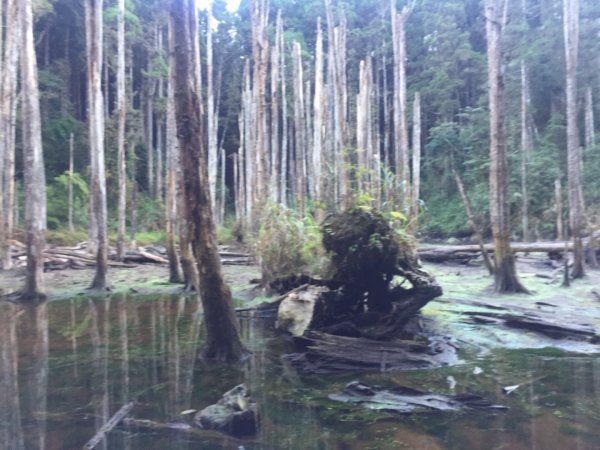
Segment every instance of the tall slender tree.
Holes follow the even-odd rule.
[[[125,251],[126,199],[126,169],[125,146],[126,105],[125,90],[125,0],[118,0],[117,33],[117,119],[118,123],[117,138],[117,161],[118,195],[117,242],[117,256],[121,261],[124,257]]]
[[[104,145],[104,106],[101,88],[101,74],[103,47],[103,0],[85,0],[85,19],[88,87],[89,96],[88,101],[88,125],[90,145],[92,214],[96,224],[96,271],[91,285],[92,289],[103,290],[107,289],[107,269],[108,265],[107,256],[108,249],[107,232],[107,213]]]
[[[577,73],[579,38],[579,0],[564,0],[563,7],[564,35],[564,41],[566,64],[567,150],[568,184],[569,212],[569,221],[573,243],[573,259],[572,278],[580,278],[584,276],[582,231],[584,210],[581,177],[581,158],[579,145],[577,101]]]
[[[489,191],[491,220],[495,252],[495,291],[500,293],[509,292],[528,292],[517,278],[514,256],[511,250],[510,241],[510,215],[508,197],[508,174],[506,148],[505,119],[505,95],[502,65],[503,57],[501,38],[504,25],[505,0],[486,0],[485,4],[488,74],[490,132],[490,193]]]
[[[230,291],[223,279],[217,245],[215,228],[212,216],[203,130],[201,119],[196,66],[198,54],[193,51],[194,45],[193,38],[196,34],[197,26],[195,0],[170,0],[170,24],[174,38],[170,43],[174,61],[173,84],[175,95],[175,110],[177,129],[177,134],[184,172],[184,189],[187,207],[184,219],[190,232],[191,241],[199,272],[199,292],[203,306],[206,331],[206,342],[203,352],[204,358],[225,361],[236,361],[244,357],[247,352],[241,343]]]
[[[27,267],[25,285],[20,295],[21,299],[27,301],[37,301],[45,299],[45,289],[43,275],[43,254],[45,243],[46,221],[46,206],[45,179],[42,142],[37,66],[33,35],[33,20],[32,5],[30,0],[19,0],[18,4],[19,12],[19,25],[21,29],[21,66],[23,101],[22,110],[25,199],[27,239],[26,243]]]

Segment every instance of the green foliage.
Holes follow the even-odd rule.
[[[62,227],[66,228],[68,221],[68,196],[69,174],[66,172],[54,178],[47,189],[47,202],[48,228],[57,230]],[[74,171],[73,176],[73,223],[82,225],[87,224],[87,200],[89,193],[88,185],[82,176]]]
[[[297,212],[280,205],[271,205],[266,209],[266,213],[262,218],[256,246],[256,253],[260,262],[263,282],[268,282],[280,277],[310,273],[317,275],[322,272],[326,261],[324,251],[321,244],[321,235],[317,224],[312,216],[300,217]]]

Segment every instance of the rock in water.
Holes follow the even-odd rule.
[[[223,397],[215,404],[207,407],[195,415],[194,423],[201,428],[205,429],[216,430],[237,437],[248,436],[252,436],[256,434],[258,429],[258,413],[256,404],[250,397],[244,385],[238,385],[223,395]]]

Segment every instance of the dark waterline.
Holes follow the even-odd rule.
[[[200,409],[218,400],[223,393],[239,383],[245,383],[260,406],[261,428],[257,438],[240,441],[214,433],[198,436],[187,433],[153,432],[117,428],[96,448],[111,449],[207,449],[230,448],[261,449],[512,449],[600,449],[600,356],[580,356],[552,350],[500,350],[481,358],[467,350],[461,355],[465,363],[458,366],[428,371],[308,376],[299,373],[280,357],[291,347],[260,318],[241,317],[241,329],[244,340],[254,353],[248,362],[233,367],[202,364],[197,358],[203,337],[202,317],[197,300],[187,297],[132,297],[121,295],[106,300],[81,298],[54,302],[26,310],[7,303],[0,305],[0,449],[80,449],[123,404],[136,400],[131,416],[163,424],[184,419],[179,413],[192,409]],[[435,413],[404,416],[366,410],[328,400],[328,394],[340,391],[347,382],[355,379],[384,386],[400,384],[447,393],[475,392],[510,407],[506,412]],[[520,384],[511,396],[502,395],[502,387]]]

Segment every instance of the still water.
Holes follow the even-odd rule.
[[[241,441],[214,433],[202,435],[164,430],[150,432],[116,427],[97,448],[108,449],[180,450],[195,449],[477,449],[600,449],[600,356],[570,354],[553,350],[496,350],[483,356],[468,349],[461,350],[462,364],[444,369],[398,373],[359,373],[339,375],[303,375],[290,366],[282,356],[291,349],[289,341],[278,335],[260,318],[244,317],[241,321],[243,339],[254,353],[248,361],[234,367],[203,364],[197,357],[203,338],[200,306],[195,298],[173,296],[131,297],[123,295],[100,299],[81,298],[57,301],[26,310],[5,302],[0,305],[0,449],[80,449],[121,406],[134,399],[137,403],[129,416],[161,424],[185,420],[180,413],[192,409],[200,409],[217,401],[224,392],[244,382],[259,405],[262,423],[258,437]],[[355,379],[387,387],[399,384],[450,394],[469,392],[480,394],[511,409],[504,411],[418,414],[411,417],[364,410],[359,406],[340,404],[327,399],[329,394],[341,391],[346,383]],[[510,396],[502,394],[503,386],[520,385]]]

